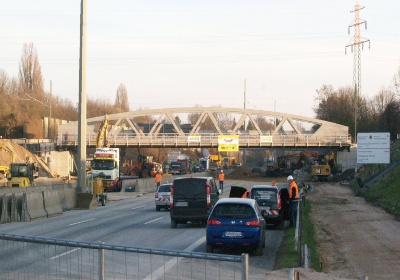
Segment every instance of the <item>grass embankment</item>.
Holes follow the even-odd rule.
[[[351,186],[355,193],[359,194],[372,204],[382,208],[400,220],[400,166],[398,166],[374,185],[361,193],[356,179],[352,182]],[[287,228],[285,232],[284,238],[281,249],[278,253],[277,262],[274,269],[290,268],[299,266],[299,255],[294,249],[295,243],[294,239],[295,233],[295,228]],[[302,213],[303,225],[302,234],[302,244],[309,246],[311,253],[311,268],[317,271],[321,271],[320,266],[320,262],[317,254],[316,243],[314,239],[314,228],[309,216],[311,205],[307,200]],[[363,181],[369,178],[381,170],[388,166],[385,164],[371,164],[362,168],[363,171],[356,175]],[[391,143],[391,162],[400,158],[400,141]]]
[[[300,258],[299,253],[294,250],[295,246],[295,228],[287,228],[285,231],[284,236],[280,250],[278,253],[277,261],[275,265],[275,269],[292,268],[302,266],[299,262]],[[306,200],[302,207],[302,228],[301,245],[306,244],[310,250],[311,260],[311,268],[317,271],[321,271],[320,266],[320,262],[317,253],[317,247],[316,242],[314,238],[314,227],[310,219],[310,214],[311,206],[310,202]]]
[[[360,191],[360,188],[355,179],[351,186],[355,193],[365,198],[370,203],[383,209],[389,213],[395,216],[397,220],[400,220],[400,194],[399,190],[400,186],[400,166],[397,167],[371,187],[364,191]],[[370,164],[363,167],[361,172],[357,176],[363,181],[374,175],[374,174],[387,167],[387,164]],[[395,161],[400,158],[400,141],[391,142],[391,162]]]

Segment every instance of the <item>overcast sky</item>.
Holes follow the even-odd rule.
[[[332,1],[212,0],[140,0],[87,0],[87,96],[104,98],[114,103],[116,92],[120,82],[126,86],[131,110],[172,107],[215,106],[244,108],[244,82],[246,78],[247,108],[296,114],[314,118],[313,108],[317,89],[326,84],[332,85],[335,89],[352,85],[353,78],[353,55],[349,49],[345,55],[345,46],[353,40],[354,28],[348,33],[348,26],[354,22],[354,13],[350,13],[357,1],[341,0]],[[79,60],[80,0],[2,0],[0,4],[0,67],[11,77],[17,77],[23,44],[32,42],[37,50],[47,92],[52,79],[53,94],[70,99],[76,104],[79,99]],[[367,21],[367,28],[361,26],[361,36],[371,40],[371,50],[366,44],[362,53],[362,95],[375,96],[381,88],[390,88],[394,76],[400,65],[400,0],[370,1],[358,1],[364,8],[360,13],[360,18]]]

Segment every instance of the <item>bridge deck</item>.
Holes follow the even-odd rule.
[[[188,148],[205,147],[218,147],[218,134],[197,134],[196,141],[192,141],[190,135],[168,134],[160,134],[153,136],[151,135],[143,136],[131,134],[119,134],[108,138],[108,142],[111,147],[184,147]],[[279,147],[296,147],[300,148],[315,147],[334,147],[343,149],[351,146],[351,140],[349,136],[336,136],[296,135],[273,135],[266,139],[256,135],[239,135],[239,148],[254,147],[262,147],[268,148]],[[58,146],[73,147],[78,145],[78,139],[77,135],[68,135],[68,139],[64,139],[60,134],[57,143]],[[96,146],[96,135],[87,135],[87,146]]]

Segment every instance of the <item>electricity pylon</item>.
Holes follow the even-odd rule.
[[[355,6],[354,10],[350,11],[352,14],[354,11],[355,17],[354,22],[348,26],[348,32],[350,35],[350,28],[354,26],[354,37],[345,47],[345,52],[347,55],[347,48],[350,47],[354,55],[353,68],[353,73],[354,95],[354,122],[355,120],[354,129],[354,137],[355,143],[357,138],[357,128],[358,98],[361,93],[361,51],[364,47],[364,43],[368,43],[370,49],[370,40],[365,38],[361,37],[360,32],[360,25],[365,24],[365,29],[367,29],[367,21],[360,19],[360,10],[366,8],[363,6],[361,7],[357,2]]]

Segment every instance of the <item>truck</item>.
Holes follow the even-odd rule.
[[[190,160],[189,156],[185,154],[181,154],[177,159],[176,161],[182,163],[184,163],[183,168],[186,174],[189,170],[190,172]]]
[[[200,158],[199,160],[199,164],[201,164],[203,166],[204,170],[208,170],[209,168],[209,158]]]
[[[213,171],[218,170],[221,168],[222,162],[222,157],[219,155],[215,155],[211,154],[209,157],[210,162],[209,165],[209,170]]]
[[[174,161],[170,163],[170,171],[169,169],[170,174],[176,175],[180,175],[185,174],[187,173],[187,169],[186,164],[185,162],[175,161]]]
[[[236,166],[237,165],[237,161],[236,157],[224,157],[223,156],[222,161],[223,168],[230,168],[228,167]]]
[[[150,156],[138,155],[138,162],[132,165],[131,167],[128,175],[133,176],[137,176],[140,178],[155,177],[157,173],[159,173],[163,174],[163,170],[162,165],[161,163],[155,162],[153,160],[153,156]]]
[[[37,163],[35,162],[30,162],[28,161],[24,163],[11,163],[10,165],[9,172],[7,175],[8,184],[7,182],[8,187],[12,188],[13,187],[25,187],[36,186],[34,179],[38,178],[38,170]]]
[[[116,186],[120,173],[120,165],[119,160],[120,162],[119,148],[101,147],[103,148],[97,148],[93,156],[91,167],[93,176],[97,176],[103,178],[103,187],[104,191],[112,190],[116,190]]]

